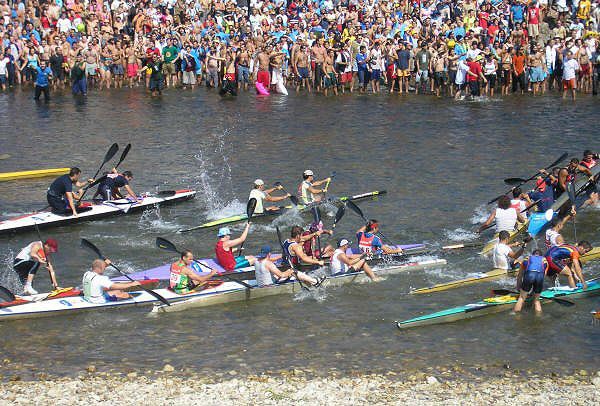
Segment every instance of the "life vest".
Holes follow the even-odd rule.
[[[373,242],[375,238],[375,234],[371,234],[368,237],[366,232],[362,232],[360,238],[358,242],[359,248],[363,253],[370,254],[373,252]]]
[[[215,247],[215,253],[217,261],[224,269],[228,271],[232,271],[235,269],[236,263],[233,253],[231,250],[226,251],[223,247],[223,241],[219,240]]]
[[[294,241],[290,241],[289,239],[283,242],[284,255],[285,253],[294,265],[300,264],[299,263],[299,259],[296,255],[291,249],[291,245],[292,246],[299,243]]]
[[[304,253],[308,256],[312,256],[313,252],[312,251],[313,240],[312,238],[303,242],[303,249]],[[302,233],[303,238],[304,237],[309,235],[312,234],[310,231],[306,231]]]
[[[545,237],[545,244],[548,249],[549,249],[554,246],[557,246],[556,242],[556,238],[561,234],[551,228],[546,231]]]
[[[299,185],[298,189],[298,193],[301,197],[304,204],[308,204],[313,202],[314,200],[314,195],[310,192],[309,188],[313,186],[312,185],[311,183],[305,180]]]
[[[181,261],[172,264],[170,268],[170,279],[169,286],[173,291],[178,292],[189,288],[189,279],[186,275],[182,274],[183,270],[188,267]]]
[[[495,221],[496,219],[496,232],[498,233],[501,231],[514,231],[517,220],[517,210],[510,206],[508,209],[502,209],[498,207],[496,210]]]
[[[563,245],[551,247],[548,251],[545,256],[553,261],[560,261],[568,259],[578,258],[578,253],[577,248],[571,245],[567,244],[561,244]]]
[[[538,255],[532,255],[528,258],[526,272],[544,273],[545,275],[547,268],[547,263],[546,259],[542,256]]]
[[[589,161],[584,160],[580,161],[580,163],[583,167],[584,166],[589,169],[593,168],[597,163],[598,162],[594,159],[592,159]]]
[[[39,241],[34,241],[25,247],[17,254],[16,259],[18,259],[26,261],[32,261],[31,252],[32,246],[37,243],[41,244],[41,248],[36,252],[37,256],[45,261],[46,261],[46,256],[45,252],[43,248],[43,242]]]

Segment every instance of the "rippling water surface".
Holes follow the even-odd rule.
[[[61,251],[54,256],[61,286],[78,285],[92,258],[78,246],[79,237],[89,238],[115,262],[131,272],[146,269],[175,259],[153,245],[155,236],[164,236],[204,257],[211,255],[216,238],[213,230],[177,235],[175,230],[241,211],[254,178],[280,182],[294,191],[304,169],[312,168],[320,177],[338,171],[330,189],[334,196],[384,189],[389,193],[377,201],[360,203],[365,215],[379,219],[387,237],[398,242],[425,242],[435,245],[475,238],[473,223],[484,219],[488,211],[484,203],[504,190],[501,178],[529,175],[567,151],[579,157],[584,148],[598,149],[598,99],[582,97],[576,104],[560,101],[555,95],[457,103],[442,98],[359,95],[330,98],[308,95],[260,97],[244,94],[237,99],[223,99],[202,89],[192,92],[167,91],[161,99],[151,99],[141,92],[124,90],[93,94],[84,102],[57,94],[49,105],[37,105],[25,94],[0,94],[0,156],[0,172],[76,165],[92,176],[110,143],[134,144],[122,168],[133,171],[135,191],[190,187],[200,190],[196,200],[144,213],[55,229],[45,234],[58,238]],[[46,370],[59,374],[79,373],[88,364],[125,370],[161,368],[165,363],[208,373],[273,371],[301,367],[323,373],[335,368],[340,371],[402,371],[420,368],[488,364],[554,370],[597,367],[600,344],[599,327],[592,325],[589,311],[600,308],[599,298],[578,300],[575,307],[546,306],[543,316],[501,314],[458,323],[399,332],[392,322],[479,299],[493,288],[512,283],[507,279],[427,296],[407,296],[410,289],[486,271],[491,267],[472,250],[435,255],[449,260],[447,268],[388,276],[385,281],[326,289],[318,298],[281,296],[148,318],[147,306],[0,324],[1,354],[30,371]],[[45,206],[46,179],[0,183],[0,213],[6,217]],[[9,270],[13,255],[36,236],[32,232],[0,239],[0,283],[15,287]],[[577,235],[599,244],[600,211],[592,209],[577,216]],[[276,246],[275,226],[265,222],[255,226],[247,244],[250,253],[266,243]],[[349,211],[336,230],[336,238],[353,235],[361,220]],[[44,271],[35,280],[39,290],[50,288]],[[586,273],[600,275],[600,264],[589,264]],[[278,223],[290,224],[310,219],[291,216]],[[565,226],[564,236],[572,239],[573,227]]]

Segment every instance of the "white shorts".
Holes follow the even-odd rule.
[[[274,85],[275,85],[281,82],[282,84],[283,82],[283,76],[280,68],[273,68],[272,71],[271,80],[271,84]]]

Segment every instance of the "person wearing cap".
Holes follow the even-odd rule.
[[[326,188],[321,189],[317,189],[316,187],[331,181],[330,177],[318,181],[314,181],[314,174],[312,170],[305,170],[303,173],[303,179],[302,183],[298,186],[298,194],[301,196],[303,204],[309,204],[314,202],[318,202],[321,200],[321,196],[314,196],[324,193]]]
[[[170,281],[169,286],[171,290],[178,294],[185,294],[189,293],[198,287],[203,285],[210,279],[218,273],[213,268],[210,273],[207,275],[202,276],[196,273],[191,267],[194,260],[193,252],[184,249],[181,254],[180,260],[172,264],[170,268]]]
[[[255,257],[251,256],[245,256],[241,255],[234,257],[233,253],[236,246],[241,245],[246,240],[251,222],[248,222],[241,236],[235,239],[231,239],[231,230],[227,227],[223,227],[218,230],[218,241],[215,247],[215,251],[217,263],[223,267],[226,271],[232,271],[235,269],[247,267],[253,265],[255,261]]]
[[[274,284],[286,283],[294,274],[299,280],[317,288],[327,277],[317,278],[311,277],[301,271],[295,272],[292,268],[282,272],[271,260],[271,250],[270,246],[264,246],[256,259],[255,265],[255,276],[258,287],[268,286]]]
[[[332,276],[341,275],[350,272],[364,271],[367,276],[373,281],[378,281],[379,279],[367,263],[366,259],[364,257],[365,254],[348,254],[347,250],[351,241],[343,238],[338,241],[337,248],[334,252],[331,258],[331,270]]]
[[[264,207],[264,201],[273,202],[271,203],[282,201],[291,196],[288,192],[285,196],[270,196],[274,191],[283,189],[283,186],[279,184],[275,187],[269,189],[265,189],[265,185],[263,179],[256,179],[254,182],[254,187],[250,192],[248,200],[252,199],[252,198],[256,199],[256,206],[253,214],[263,214],[265,210],[270,211],[279,210],[279,206],[274,206]]]
[[[58,252],[58,244],[56,240],[49,238],[45,242],[39,241],[32,242],[22,249],[17,255],[13,263],[13,269],[17,274],[21,282],[24,286],[24,293],[31,295],[39,293],[32,287],[32,282],[41,264],[45,265],[50,275],[51,282],[55,290],[59,288],[53,267],[48,258],[49,254]]]
[[[291,238],[284,241],[282,247],[287,254],[294,265],[307,264],[322,266],[324,266],[324,261],[308,256],[304,250],[303,245],[304,241],[310,240],[311,236],[303,236],[303,228],[299,226],[293,226],[291,229]]]
[[[383,254],[402,254],[403,250],[400,248],[393,248],[383,244],[380,238],[376,235],[379,230],[379,221],[372,219],[367,222],[367,224],[359,229],[356,234],[359,248],[363,254],[371,255],[376,254],[376,255]]]

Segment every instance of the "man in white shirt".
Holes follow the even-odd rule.
[[[576,98],[576,73],[580,68],[579,63],[573,57],[573,53],[570,51],[568,51],[565,58],[563,65],[563,75],[562,79],[563,87],[563,99],[567,98],[566,97],[567,90],[571,90],[573,100],[577,99]]]
[[[111,281],[107,276],[103,275],[105,268],[112,263],[107,259],[105,260],[97,259],[92,262],[92,267],[90,271],[85,272],[82,282],[84,295],[84,299],[88,302],[98,304],[130,298],[131,296],[123,290],[136,286],[141,286],[138,281],[126,283],[116,282]]]
[[[514,262],[521,256],[526,245],[522,242],[516,242],[509,245],[510,232],[506,231],[501,231],[499,234],[499,241],[495,246],[492,252],[493,265],[495,269],[511,270],[514,266]],[[517,251],[513,251],[512,246],[520,247]]]
[[[279,206],[274,206],[264,207],[264,201],[275,203],[281,201],[291,196],[288,192],[285,196],[270,196],[274,191],[283,189],[283,186],[279,184],[277,186],[270,189],[265,189],[264,182],[262,179],[256,179],[254,182],[254,187],[250,193],[248,200],[253,198],[257,201],[255,209],[253,214],[263,214],[265,210],[270,211],[279,210]]]

